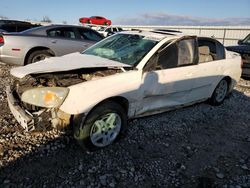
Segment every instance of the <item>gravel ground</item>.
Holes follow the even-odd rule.
[[[5,88],[12,80],[9,74],[10,66],[0,65],[0,187],[120,187],[188,187],[193,188],[198,187],[202,188],[215,187],[231,188],[250,187],[250,85],[250,81],[242,79],[229,98],[220,106],[214,107],[204,103],[173,111],[130,121],[126,136],[111,146],[93,153],[83,152],[76,144],[69,130],[63,132],[54,130],[46,132],[23,132],[11,114],[7,106]]]

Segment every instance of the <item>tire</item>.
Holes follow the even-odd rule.
[[[44,59],[52,56],[52,54],[51,54],[46,50],[39,50],[32,52],[29,56],[27,60],[26,64],[29,64],[37,62],[41,60],[45,60]]]
[[[211,98],[209,99],[209,103],[212,105],[217,106],[221,104],[222,104],[228,93],[229,89],[229,84],[228,82],[225,78],[221,80],[216,87],[213,93]]]
[[[74,134],[74,137],[80,146],[85,150],[92,151],[103,148],[111,144],[124,134],[127,126],[127,115],[125,110],[122,106],[117,103],[112,101],[108,101],[94,108],[86,118],[84,121],[84,117],[85,118],[83,114],[77,115],[74,119],[74,126],[73,130]],[[108,124],[108,120],[109,122],[111,124]],[[113,119],[113,123],[111,123],[112,121]]]

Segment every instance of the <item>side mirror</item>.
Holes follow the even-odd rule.
[[[242,40],[238,40],[238,45],[241,45],[243,41]]]

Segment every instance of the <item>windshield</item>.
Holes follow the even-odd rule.
[[[250,44],[250,34],[241,42],[245,44]]]
[[[158,41],[156,41],[146,38],[145,36],[133,34],[117,34],[110,37],[91,47],[82,53],[97,56],[108,59],[117,61],[126,64],[133,66],[134,66],[139,63],[140,60],[156,45]]]

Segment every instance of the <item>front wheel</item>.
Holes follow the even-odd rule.
[[[209,103],[216,106],[222,104],[227,95],[229,89],[229,85],[227,80],[225,78],[221,80],[216,87],[213,93],[211,98],[209,99]]]
[[[124,132],[127,126],[127,115],[125,109],[119,104],[112,101],[109,101],[98,106],[88,115],[86,120],[84,121],[84,115],[79,115],[74,118],[74,136],[77,141],[82,148],[89,150],[94,150],[102,148],[107,146],[111,144],[118,139],[120,135]]]

